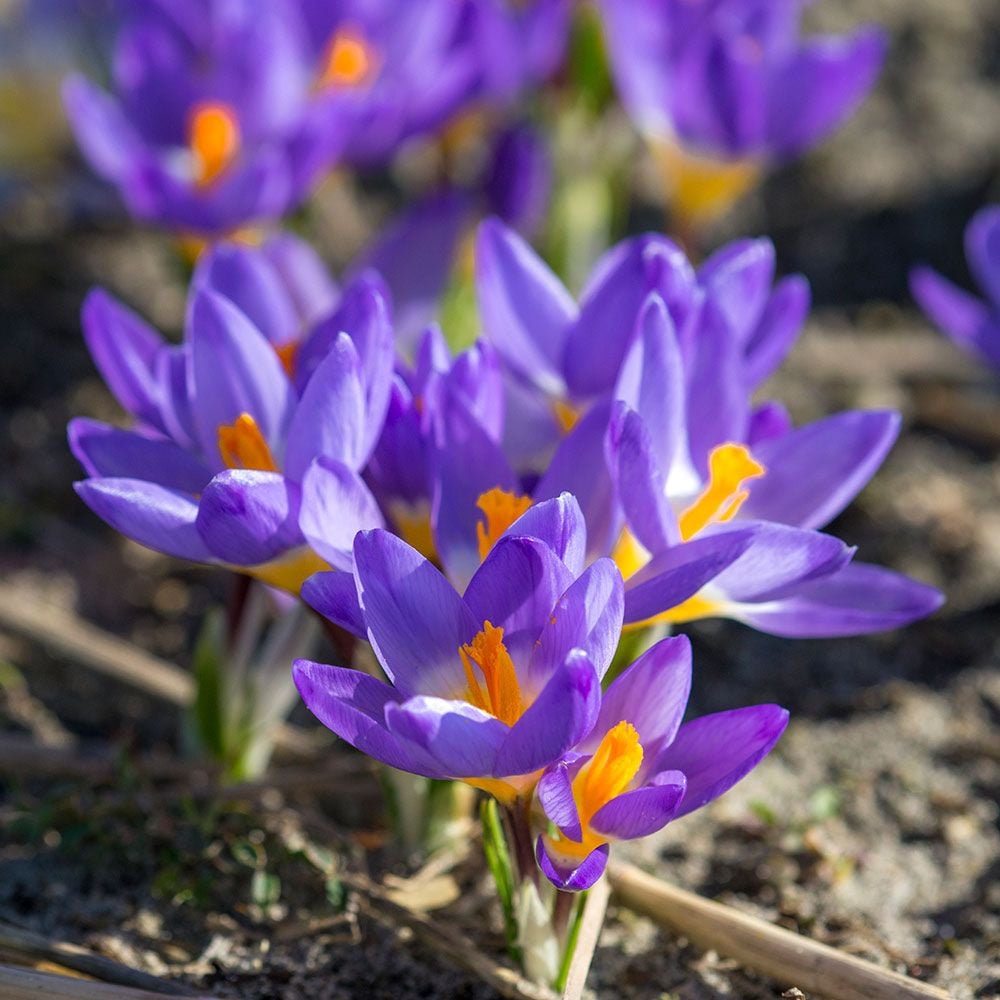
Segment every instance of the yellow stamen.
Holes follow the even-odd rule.
[[[332,87],[354,87],[366,81],[373,71],[375,61],[373,51],[360,34],[352,29],[344,28],[335,33],[328,44],[323,69],[319,77],[318,84],[321,88]]]
[[[515,667],[503,641],[504,630],[486,621],[482,630],[474,638],[470,644],[463,645],[459,650],[468,686],[465,697],[469,703],[491,714],[509,726],[514,724],[521,716],[525,708]],[[478,667],[485,685],[485,691],[479,682],[473,666]]]
[[[553,402],[552,407],[556,419],[563,434],[567,434],[575,427],[579,420],[581,415],[579,410],[568,402],[558,399]]]
[[[294,377],[295,365],[300,344],[298,341],[292,340],[275,348],[276,352],[284,370],[290,378]]]
[[[690,230],[695,230],[716,220],[759,182],[762,172],[760,162],[748,159],[728,161],[698,154],[683,149],[671,142],[654,141],[652,148],[656,161],[660,167],[672,209],[681,225]]]
[[[709,483],[697,500],[680,515],[679,522],[682,539],[687,541],[709,524],[726,522],[734,516],[750,494],[742,488],[746,480],[756,478],[764,474],[765,468],[754,460],[745,445],[725,444],[713,449],[709,457]]]
[[[628,623],[623,626],[623,631],[628,632],[646,628],[656,624],[681,624],[705,618],[719,616],[724,606],[722,602],[703,596],[699,592],[679,604],[643,621]]]
[[[622,532],[618,542],[610,556],[620,570],[623,579],[627,580],[645,566],[651,558],[651,554],[635,537],[629,528],[625,527]]]
[[[573,782],[573,792],[582,826],[586,828],[593,816],[608,802],[625,791],[638,772],[643,760],[643,749],[637,732],[633,725],[626,721],[621,721],[606,733],[590,761],[583,767]]]
[[[310,549],[302,547],[269,562],[249,567],[238,567],[241,571],[269,585],[292,594],[298,594],[305,581],[315,573],[331,570],[330,565]]]
[[[503,490],[498,487],[481,494],[476,505],[485,517],[485,525],[481,520],[476,526],[480,560],[484,560],[502,534],[532,506],[532,500],[526,496]]]
[[[197,105],[191,113],[188,124],[188,145],[194,157],[196,182],[199,187],[205,187],[213,183],[229,166],[237,154],[240,144],[240,131],[235,112],[229,105],[221,102],[206,102]]]
[[[242,413],[232,425],[221,425],[218,429],[218,447],[223,460],[228,467],[234,469],[254,470],[275,472],[279,471],[269,446],[253,417],[247,413]]]

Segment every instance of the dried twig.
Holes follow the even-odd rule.
[[[10,586],[0,587],[0,629],[13,633],[74,662],[125,682],[175,705],[186,707],[194,698],[194,682],[190,674],[87,622],[62,608],[27,597]],[[279,728],[275,742],[282,750],[303,756],[315,756],[317,741],[312,734],[286,724]]]
[[[0,950],[6,958],[24,963],[49,962],[107,983],[147,990],[166,995],[191,997],[196,995],[196,991],[184,985],[162,980],[150,974],[134,969],[70,943],[50,940],[36,933],[0,921]]]
[[[612,889],[620,902],[687,937],[702,948],[712,949],[778,981],[833,1000],[948,1000],[949,994],[943,990],[883,968],[724,905],[672,886],[630,864],[615,864],[609,868]]]
[[[588,891],[574,953],[570,965],[565,987],[562,994],[562,1000],[580,1000],[583,994],[587,978],[604,921],[611,890],[608,880],[602,878]]]
[[[163,992],[161,983],[156,991],[129,986],[113,985],[109,983],[68,977],[4,965],[0,965],[0,995],[6,1000],[158,1000],[166,995],[179,995]],[[207,994],[187,994],[198,997],[202,1000],[212,1000]]]
[[[549,989],[532,983],[516,972],[492,960],[481,952],[474,943],[459,933],[438,923],[427,915],[413,911],[391,899],[386,891],[365,876],[353,873],[340,873],[340,879],[356,892],[359,908],[374,919],[397,931],[403,928],[411,932],[429,948],[449,961],[482,979],[502,996],[515,1000],[556,1000],[556,995]]]

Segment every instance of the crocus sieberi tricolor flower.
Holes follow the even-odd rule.
[[[979,211],[967,226],[965,237],[966,259],[984,298],[976,298],[928,267],[915,268],[911,276],[911,289],[915,299],[930,319],[957,343],[1000,373],[1000,206],[990,206]]]
[[[931,612],[941,600],[935,591],[888,571],[852,562],[853,550],[818,530],[844,509],[875,472],[898,433],[898,416],[890,412],[848,412],[793,431],[785,411],[775,403],[751,404],[751,394],[789,351],[808,309],[808,288],[800,277],[774,282],[774,251],[768,240],[740,241],[718,251],[696,272],[676,245],[654,234],[629,240],[607,253],[582,295],[579,306],[525,242],[494,220],[483,225],[477,248],[477,282],[484,332],[506,365],[507,413],[502,447],[481,439],[473,455],[451,448],[457,477],[465,486],[453,492],[456,506],[468,511],[458,533],[469,551],[474,543],[478,504],[500,511],[494,488],[524,504],[568,490],[576,495],[587,518],[591,557],[612,554],[626,578],[626,623],[679,622],[723,614],[784,635],[835,635],[897,627]]]
[[[601,0],[613,72],[626,110],[652,144],[665,175],[679,219],[690,226],[709,221],[755,184],[766,168],[799,155],[838,127],[855,109],[874,84],[886,51],[886,38],[881,30],[867,26],[848,36],[799,37],[802,0]]]
[[[497,541],[461,595],[431,562],[392,533],[378,530],[359,533],[354,545],[354,573],[321,573],[306,586],[309,602],[336,624],[369,641],[389,684],[354,670],[297,660],[294,677],[306,704],[321,721],[349,743],[388,765],[426,777],[459,779],[486,790],[506,804],[528,800],[540,774],[588,734],[598,715],[601,682],[618,644],[622,618],[621,576],[609,559],[583,567],[584,525],[575,500],[567,496],[540,505]]]
[[[70,446],[90,477],[75,487],[92,511],[127,536],[158,551],[194,561],[235,567],[271,585],[295,593],[309,574],[332,565],[349,568],[354,531],[383,524],[376,501],[359,475],[378,440],[389,398],[394,346],[386,299],[375,278],[360,280],[346,291],[332,314],[300,342],[302,316],[275,276],[271,286],[254,283],[271,270],[269,262],[221,247],[203,258],[193,280],[183,343],[172,346],[131,311],[100,290],[91,293],[83,309],[83,327],[89,349],[108,386],[136,424],[129,431],[82,418],[69,424]],[[304,532],[317,520],[325,525],[319,552],[308,544]],[[317,278],[302,302],[331,294]],[[299,270],[297,289],[304,294],[306,274]],[[229,295],[242,298],[242,309]]]
[[[603,696],[596,722],[587,737],[544,773],[537,786],[537,806],[553,831],[540,833],[536,842],[536,858],[544,874],[561,890],[577,891],[589,888],[604,872],[611,843],[649,836],[669,823],[713,801],[749,773],[774,747],[787,725],[788,713],[777,705],[760,705],[704,716],[682,724],[691,684],[691,652],[688,638],[680,636],[659,641],[614,680]]]

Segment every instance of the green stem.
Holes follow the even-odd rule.
[[[587,892],[574,893],[565,893],[560,891],[557,896],[553,917],[554,923],[561,903],[561,897],[569,897],[569,909],[566,914],[567,919],[575,901],[576,906],[568,932],[559,971],[553,988],[558,992],[562,992],[565,988],[579,937],[581,925],[586,903]]]

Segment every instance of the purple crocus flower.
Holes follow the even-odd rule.
[[[544,219],[552,187],[553,171],[550,152],[543,134],[524,122],[505,128],[496,138],[492,148],[483,188],[488,209],[512,228],[529,237],[539,229]]]
[[[393,354],[392,333],[385,301],[375,282],[355,286],[334,315],[335,336],[322,323],[298,350],[299,366],[290,376],[280,355],[289,329],[277,321],[278,310],[254,283],[245,284],[247,258],[222,247],[204,257],[193,281],[184,340],[178,347],[166,342],[137,316],[102,291],[91,292],[83,308],[83,326],[90,352],[110,389],[137,424],[128,431],[83,418],[70,422],[70,446],[90,477],[76,485],[77,492],[98,516],[135,541],[176,557],[231,566],[287,591],[297,592],[306,576],[332,565],[349,569],[354,530],[383,524],[378,506],[359,475],[375,445],[387,408]],[[300,522],[306,495],[312,513],[320,509],[341,534],[327,537],[320,553],[308,546]],[[243,295],[243,304],[265,328],[266,333],[221,290]],[[313,347],[323,341],[322,357]]]
[[[615,680],[604,695],[595,726],[581,743],[545,772],[537,786],[537,802],[556,832],[538,836],[535,855],[544,874],[561,890],[578,891],[588,889],[604,873],[611,843],[648,836],[671,822],[713,801],[748,774],[774,747],[787,725],[788,713],[777,705],[761,705],[700,717],[681,725],[691,685],[691,649],[685,636],[659,641]]]
[[[673,192],[676,208],[687,222],[707,221],[755,183],[763,167],[797,156],[824,138],[850,115],[873,85],[887,50],[883,31],[869,26],[849,36],[800,37],[800,16],[806,0],[601,0],[614,76],[627,112],[655,145]]]
[[[981,210],[973,217],[966,230],[965,241],[968,264],[985,300],[975,298],[929,268],[920,266],[912,272],[910,282],[914,298],[932,321],[962,347],[976,355],[1000,373],[1000,206],[990,206]]]
[[[178,0],[130,6],[115,44],[110,95],[80,76],[67,81],[64,94],[67,111],[82,148],[95,171],[118,187],[130,211],[139,218],[195,234],[217,236],[247,225],[278,218],[302,200],[339,152],[347,138],[363,73],[358,59],[330,57],[328,65],[317,64],[308,49],[295,4],[287,0],[262,5],[245,0]]]
[[[299,660],[294,667],[294,678],[305,703],[324,724],[355,747],[396,768],[434,778],[461,779],[486,790],[506,803],[529,796],[542,769],[558,760],[590,732],[600,707],[600,680],[610,663],[620,635],[622,608],[621,577],[608,559],[582,570],[582,522],[569,496],[539,506],[530,521],[528,534],[509,534],[498,541],[461,595],[419,552],[389,532],[377,530],[358,533],[354,547],[354,574],[321,574],[309,583],[306,595],[312,605],[340,626],[370,641],[389,684],[354,670]]]

